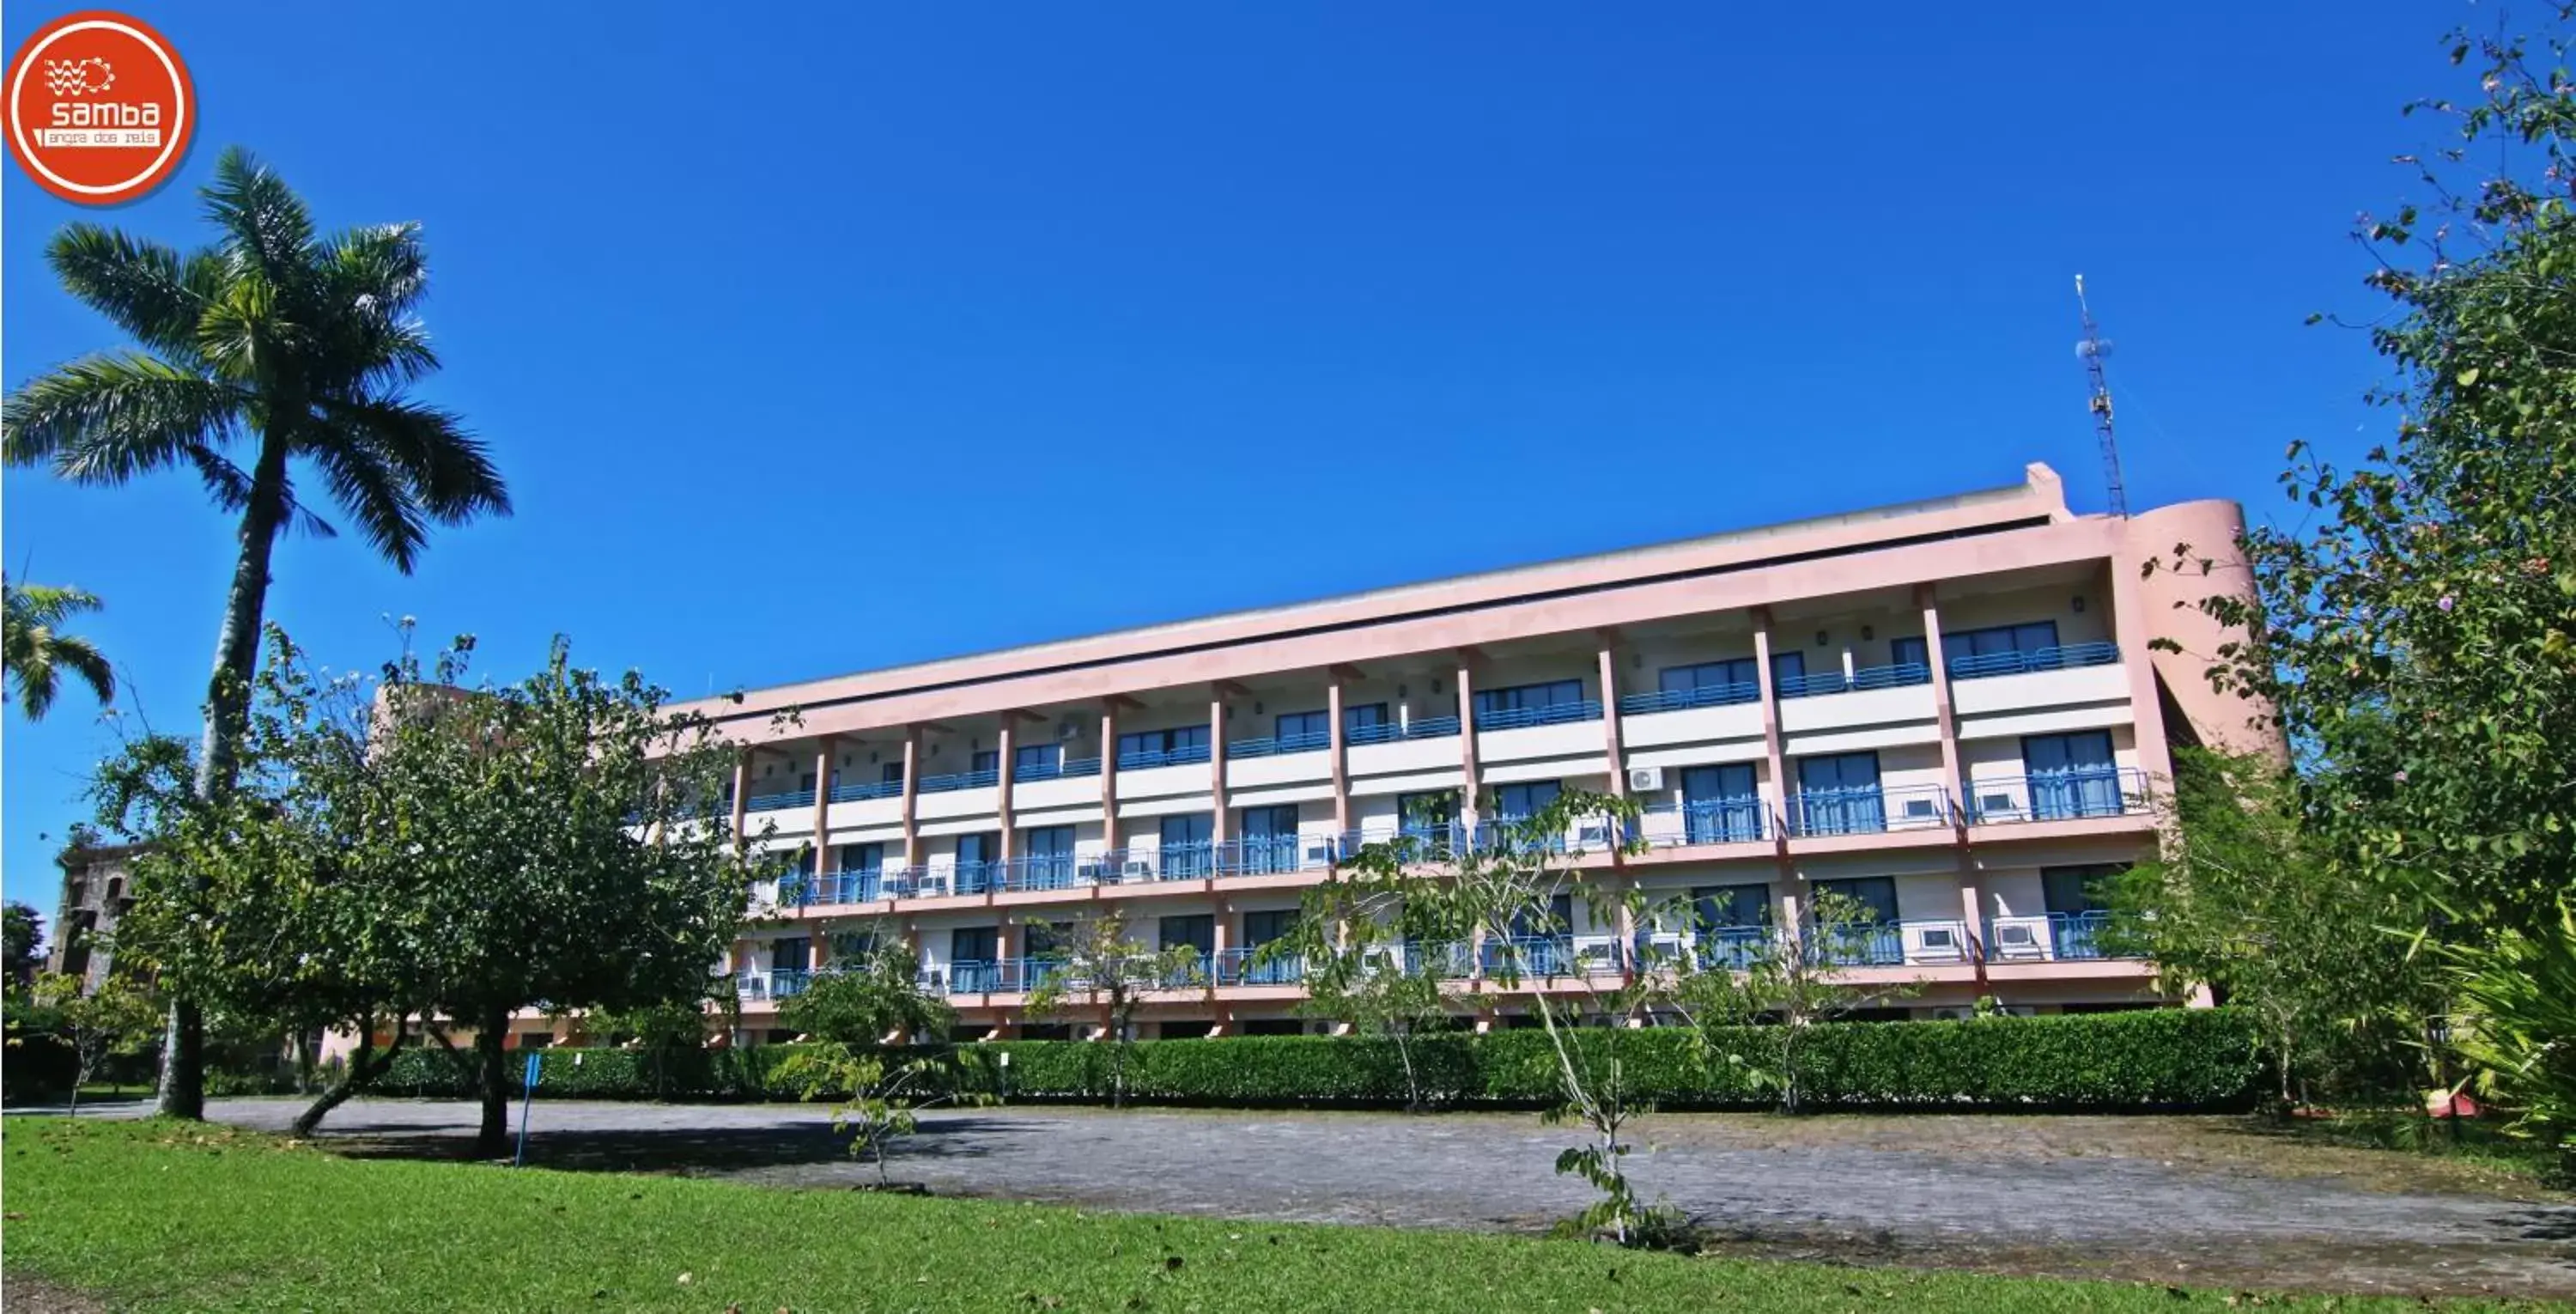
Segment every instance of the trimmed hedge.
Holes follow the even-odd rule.
[[[1806,1098],[1816,1107],[1943,1110],[2214,1110],[2248,1107],[2264,1069],[2261,1043],[2251,1018],[2230,1009],[2166,1010],[1949,1022],[1845,1023],[1813,1027],[1798,1050]],[[1375,1038],[1240,1037],[1143,1042],[1129,1047],[1125,1074],[1129,1100],[1146,1103],[1256,1107],[1389,1107],[1406,1100],[1402,1064],[1393,1043]],[[797,1098],[774,1074],[794,1045],[652,1054],[639,1051],[561,1048],[544,1051],[540,1095],[560,1098],[710,1100]],[[1424,1036],[1412,1046],[1424,1089],[1440,1104],[1473,1107],[1534,1107],[1553,1102],[1555,1059],[1543,1032],[1515,1031]],[[1018,1100],[1096,1102],[1109,1098],[1111,1048],[1100,1043],[1013,1040],[926,1050],[954,1055],[960,1085]],[[1623,1033],[1578,1032],[1579,1044],[1618,1044],[1628,1077],[1648,1100],[1666,1108],[1762,1108],[1773,1102],[1736,1068],[1701,1062],[1686,1032],[1657,1028]],[[378,1093],[445,1098],[474,1092],[473,1054],[432,1049],[399,1054]],[[1779,1028],[1757,1026],[1734,1034],[1754,1054],[1779,1043]],[[515,1094],[520,1063],[514,1054],[509,1074]]]

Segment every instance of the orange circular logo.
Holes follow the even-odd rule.
[[[139,197],[163,183],[178,167],[195,126],[196,108],[189,73],[169,43],[151,27],[129,16],[107,11],[84,11],[57,19],[37,31],[20,47],[7,68],[5,113],[10,151],[34,180],[58,197],[80,204],[109,205]]]

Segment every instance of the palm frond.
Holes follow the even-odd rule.
[[[484,444],[465,428],[460,417],[442,408],[395,395],[358,401],[329,401],[320,407],[328,428],[362,436],[402,478],[423,511],[440,523],[457,524],[479,515],[508,515],[512,509],[506,487]]]
[[[49,712],[58,692],[60,670],[70,669],[94,690],[102,703],[111,701],[115,682],[108,662],[88,640],[59,633],[57,627],[68,618],[102,609],[100,599],[84,590],[63,586],[23,585],[0,579],[0,653],[0,663],[23,713],[31,720],[40,720]]]
[[[191,450],[188,454],[216,506],[226,512],[239,512],[249,504],[250,478],[220,452],[201,446]],[[281,491],[284,516],[290,527],[311,537],[326,539],[338,536],[334,527],[295,499],[290,487]]]
[[[232,146],[218,158],[214,178],[201,189],[204,213],[225,235],[224,245],[238,265],[248,263],[272,285],[289,285],[308,274],[314,229],[309,211],[299,196],[244,148]]]
[[[176,249],[113,229],[85,222],[67,225],[47,244],[47,259],[65,289],[155,351],[180,357],[194,352],[198,312],[209,287],[205,280],[209,271],[201,260],[184,260]]]
[[[50,458],[58,475],[81,482],[115,484],[189,459],[190,450],[220,444],[236,433],[247,398],[233,386],[206,378],[149,355],[130,353],[87,357],[36,378],[0,402],[0,451],[9,465],[26,466]]]
[[[342,440],[307,447],[305,453],[320,468],[336,502],[349,513],[368,542],[402,573],[411,574],[427,536],[426,520],[406,478],[383,457],[375,443],[359,435],[337,434]]]
[[[110,662],[88,639],[73,636],[56,635],[52,637],[50,650],[55,665],[68,668],[88,686],[101,704],[112,704],[115,690],[115,679]]]

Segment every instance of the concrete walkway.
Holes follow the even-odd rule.
[[[2424,1161],[2376,1152],[2266,1143],[2234,1119],[1966,1117],[1775,1119],[1729,1115],[1663,1115],[1637,1123],[1630,1173],[1644,1196],[1673,1204],[1744,1252],[2041,1272],[2097,1274],[2183,1284],[2576,1297],[2576,1207],[2406,1176]],[[1587,1190],[1551,1167],[1577,1134],[1526,1115],[1140,1111],[1018,1107],[925,1114],[921,1133],[897,1150],[893,1176],[951,1194],[1250,1219],[1535,1231],[1581,1207]],[[555,1168],[683,1172],[786,1187],[840,1187],[873,1180],[874,1168],[850,1160],[824,1109],[805,1106],[693,1106],[541,1101],[534,1108],[531,1162]],[[323,1135],[358,1154],[466,1154],[476,1111],[464,1103],[364,1100],[335,1112]],[[245,1126],[281,1131],[300,1106],[289,1101],[215,1101],[211,1116]]]

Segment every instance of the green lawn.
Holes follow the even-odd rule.
[[[2221,1310],[2224,1296],[2147,1287],[1630,1254],[1582,1243],[1429,1232],[1228,1222],[845,1192],[794,1192],[675,1178],[521,1170],[457,1163],[350,1160],[257,1134],[188,1125],[11,1118],[5,1136],[6,1265],[11,1276],[37,1275],[135,1309],[596,1310],[1038,1310],[1551,1312],[1675,1310],[1770,1311]],[[2422,1309],[2416,1301],[2266,1300],[2264,1308]]]

